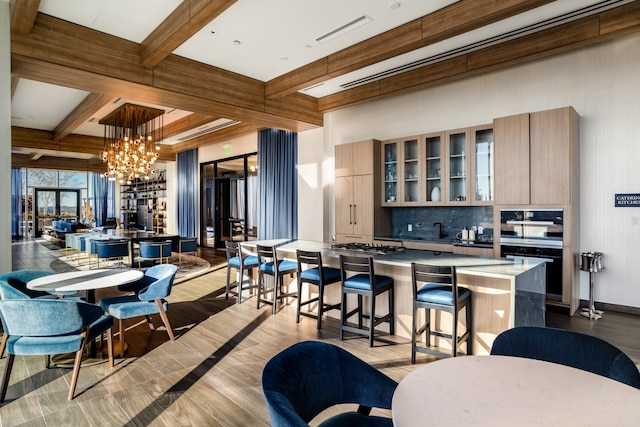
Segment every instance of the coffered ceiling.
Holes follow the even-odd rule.
[[[269,127],[302,131],[323,125],[323,113],[577,48],[640,29],[640,1],[548,0],[269,0],[63,0],[17,0],[11,4],[12,116],[13,166],[103,169],[97,157],[102,147],[103,128],[97,121],[126,102],[166,109],[162,159],[172,160],[177,152]]]

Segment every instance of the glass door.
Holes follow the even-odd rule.
[[[396,204],[398,200],[398,188],[397,184],[398,176],[398,142],[383,142],[384,166],[384,202],[387,204]]]
[[[37,219],[35,226],[35,237],[41,236],[46,227],[51,227],[54,219],[63,219],[71,221],[77,221],[80,215],[80,190],[45,189],[35,188],[35,204],[34,209]]]
[[[467,130],[448,132],[448,155],[449,169],[448,204],[469,204],[468,193],[468,178],[469,174],[467,158],[467,143],[469,140]]]
[[[474,204],[491,204],[494,199],[494,188],[493,139],[493,128],[477,128],[472,131],[473,142],[475,159],[473,164],[474,168],[473,177],[475,181],[475,185]]]
[[[404,202],[418,202],[420,193],[419,188],[420,181],[418,177],[419,169],[419,149],[418,138],[411,139],[403,141],[403,163],[404,181],[403,186]]]
[[[442,159],[442,134],[434,134],[432,135],[427,135],[423,137],[425,145],[425,171],[424,175],[426,184],[425,191],[426,189],[425,200],[430,203],[442,204],[444,197],[441,178],[444,173],[443,169],[444,165]]]

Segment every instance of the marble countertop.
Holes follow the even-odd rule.
[[[533,259],[519,261],[508,259],[496,259],[485,257],[419,250],[406,250],[405,252],[379,255],[372,255],[376,263],[409,268],[412,262],[436,265],[452,265],[457,267],[458,273],[505,278],[511,278],[530,270],[544,263],[544,261]],[[362,252],[339,250],[331,250],[331,243],[301,240],[273,239],[275,240],[252,241],[242,242],[243,247],[252,249],[258,244],[266,246],[277,246],[279,251],[294,255],[296,250],[320,251],[324,256],[338,258],[340,254],[349,255],[368,255]]]

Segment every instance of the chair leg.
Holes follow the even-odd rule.
[[[373,347],[374,328],[375,322],[376,324],[375,309],[375,305],[376,295],[374,291],[370,297],[370,311],[369,334],[369,347]]]
[[[425,343],[427,347],[431,347],[430,342],[431,333],[430,322],[430,309],[426,308],[425,309],[425,328],[426,326],[425,333]]]
[[[83,343],[80,349],[76,353],[71,382],[70,387],[68,398],[70,402],[73,398],[77,382],[80,368],[85,346],[83,337]]]
[[[8,334],[4,333],[3,334],[2,339],[0,343],[0,357],[1,359],[4,355],[4,350],[5,352],[6,345],[8,338]]]
[[[412,344],[411,363],[415,365],[416,359],[416,342],[418,337],[417,334],[417,321],[418,311],[416,307],[415,301],[414,300],[412,315],[413,313],[412,328]]]
[[[12,354],[8,354],[4,372],[2,382],[0,386],[0,403],[5,401],[6,392],[8,387],[9,380],[13,365],[15,357],[16,356]]]
[[[322,283],[318,286],[318,290],[319,296],[318,294],[317,325],[317,330],[321,330],[321,325],[322,317],[324,310],[324,287]],[[300,289],[299,294],[301,294],[301,290]]]
[[[303,293],[302,290],[302,286],[303,282],[299,282],[298,289],[299,295],[296,313],[296,323],[299,323],[300,319],[300,314],[302,302],[302,297],[301,297]],[[309,293],[311,288],[308,284]]]
[[[227,267],[226,286],[225,295],[225,299],[228,299],[230,288],[230,277],[231,267],[229,266]]]
[[[112,369],[114,366],[114,358],[113,337],[113,332],[111,327],[107,331],[107,341],[108,351],[109,365]]]
[[[454,307],[454,310],[452,314],[453,323],[452,328],[452,336],[451,340],[452,352],[451,356],[455,358],[457,354],[458,340],[458,311],[457,307]]]
[[[347,306],[347,295],[343,290],[342,294],[341,303],[340,328],[339,339],[343,340],[344,331],[343,326],[345,325],[345,321]]]
[[[124,334],[125,330],[123,322],[123,319],[119,319],[119,327],[120,351],[120,357],[124,359],[124,353],[125,345]]]
[[[150,330],[154,331],[155,329],[155,327],[150,316],[149,315],[145,315],[145,318],[150,328]]]
[[[394,289],[393,287],[388,291],[389,293],[389,329],[390,335],[395,335],[395,320],[394,299]]]
[[[362,294],[357,296],[358,302],[358,328],[361,329],[363,328],[363,298]]]
[[[469,300],[466,306],[466,327],[468,332],[469,330],[469,333],[466,340],[467,346],[467,355],[472,355],[473,353],[471,334],[472,334],[472,327],[471,304],[471,300]]]
[[[171,341],[174,341],[174,337],[173,332],[171,327],[166,313],[163,308],[161,300],[157,299],[156,301],[155,299],[156,304],[158,307],[160,316],[164,323]]]
[[[260,307],[261,296],[263,284],[263,275],[261,271],[260,271],[258,275],[257,292],[257,309],[261,308]],[[242,280],[242,277],[239,279]]]

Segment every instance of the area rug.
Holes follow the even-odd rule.
[[[190,255],[183,255],[181,264],[176,253],[169,258],[169,263],[176,265],[178,269],[174,283],[176,284],[189,279],[208,273],[211,269],[210,263],[202,258]],[[76,255],[77,254],[66,255],[64,250],[58,247],[51,252],[57,259],[51,262],[50,268],[57,272],[65,272],[89,269],[89,260],[88,256],[84,254]],[[117,269],[121,267],[118,261],[113,260],[108,262],[100,261],[100,269]],[[152,261],[146,260],[141,263],[140,268],[143,271],[156,264]],[[134,258],[132,269],[138,269],[138,261],[136,257]],[[92,268],[96,270],[97,266],[95,257],[92,262]],[[122,268],[128,268],[126,262]]]

